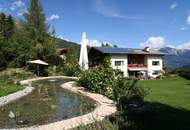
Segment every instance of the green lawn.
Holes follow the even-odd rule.
[[[22,86],[20,85],[12,84],[8,84],[0,83],[0,97],[3,96],[5,96],[9,94],[13,93],[22,89]]]
[[[13,70],[8,70],[1,72],[0,73],[0,97],[5,96],[9,94],[13,93],[22,89],[24,88],[20,85],[19,81],[22,80],[26,79],[33,76],[32,75],[31,73],[30,73],[19,70],[20,71],[16,70],[12,69]]]
[[[158,102],[160,103],[169,105],[176,108],[181,108],[185,109],[190,110],[190,80],[187,80],[177,76],[173,76],[175,77],[171,77],[161,80],[154,80],[140,81],[139,83],[141,87],[148,88],[150,92],[149,93],[145,98],[146,101],[153,102]]]
[[[139,85],[144,88],[149,88],[150,90],[149,94],[145,97],[145,99],[146,103],[152,106],[153,106],[153,112],[152,116],[147,119],[143,119],[143,120],[137,122],[138,128],[138,129],[145,130],[170,130],[168,129],[175,130],[190,130],[190,80],[187,80],[177,76],[173,76],[173,77],[166,78],[162,80],[157,80],[139,81],[138,84]]]

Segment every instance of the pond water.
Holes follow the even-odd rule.
[[[33,92],[26,96],[14,102],[2,107],[0,107],[0,128],[17,128],[30,126],[35,125],[40,125],[54,122],[59,121],[65,119],[67,119],[81,115],[91,112],[95,107],[95,102],[91,99],[87,97],[76,94],[66,90],[60,87],[60,85],[68,81],[71,81],[71,79],[52,79],[48,80],[42,80],[34,82],[32,85],[35,89]],[[16,118],[11,118],[11,115],[14,117]]]

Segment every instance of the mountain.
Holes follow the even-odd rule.
[[[79,55],[80,51],[80,45],[74,42],[69,41],[58,38],[56,38],[58,44],[58,48],[67,48],[72,47],[76,50],[78,55]]]
[[[169,53],[165,56],[164,57],[164,63],[167,68],[168,71],[171,71],[177,68],[180,68],[184,66],[190,65],[190,50],[186,49],[177,49],[170,47],[163,47],[165,48],[161,48],[159,51],[166,53]]]
[[[75,48],[80,48],[80,45],[74,42],[69,41],[58,38],[56,38],[56,39],[58,43],[58,48],[67,48],[71,46],[73,46]]]

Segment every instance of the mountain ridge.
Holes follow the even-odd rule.
[[[158,50],[165,53],[167,53],[166,57],[165,55],[163,59],[164,60],[164,64],[169,72],[170,71],[171,71],[177,68],[180,68],[184,66],[190,65],[190,50],[188,49],[178,49],[169,47],[165,47]]]

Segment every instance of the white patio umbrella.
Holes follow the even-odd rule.
[[[87,70],[89,68],[88,65],[88,57],[87,50],[87,46],[89,42],[89,41],[86,36],[86,35],[85,31],[82,36],[81,44],[80,55],[79,61],[79,65],[82,71],[83,70]]]
[[[39,77],[39,65],[46,65],[47,66],[49,64],[43,61],[38,59],[39,60],[28,61],[28,63],[35,64],[37,65],[37,74]]]

